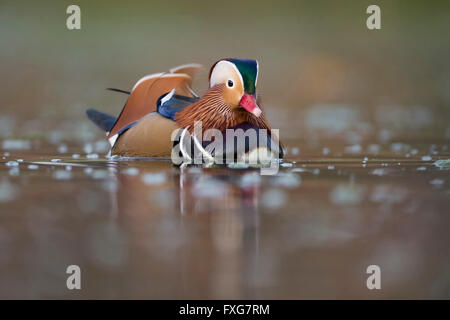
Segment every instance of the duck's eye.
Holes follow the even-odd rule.
[[[227,82],[227,86],[231,88],[232,86],[233,88],[234,84],[232,80],[228,80]]]

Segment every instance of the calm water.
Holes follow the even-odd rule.
[[[258,170],[190,167],[179,169],[164,161],[109,161],[103,158],[108,146],[101,140],[95,143],[51,143],[41,140],[4,139],[0,168],[0,297],[9,298],[450,298],[449,211],[450,197],[448,164],[436,160],[450,158],[446,142],[366,143],[350,145],[329,140],[314,144],[298,141],[288,141],[288,157],[276,176],[260,176]],[[82,290],[77,292],[66,290],[66,267],[73,264],[80,265],[82,272]],[[380,265],[382,274],[382,290],[374,292],[366,288],[366,267],[372,264]]]

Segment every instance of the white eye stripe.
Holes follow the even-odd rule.
[[[230,77],[237,75],[237,79],[234,79],[234,86],[239,85],[235,82],[240,82],[240,86],[241,84],[243,89],[244,85],[242,76],[237,68],[234,64],[230,62],[225,60],[220,60],[216,65],[213,70],[211,74],[210,81],[210,87],[222,83],[226,83]]]

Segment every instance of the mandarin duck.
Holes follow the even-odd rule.
[[[194,75],[202,67],[197,64],[187,64],[172,69],[167,73],[160,73],[148,75],[140,79],[134,86],[130,92],[111,88],[107,89],[129,94],[128,100],[117,118],[111,115],[92,109],[86,111],[89,118],[99,127],[104,130],[111,145],[111,155],[126,157],[168,157],[172,155],[174,145],[173,132],[193,134],[194,126],[198,120],[201,124],[201,129],[203,133],[210,129],[215,129],[224,132],[228,129],[256,130],[268,132],[268,138],[261,138],[258,134],[256,144],[251,144],[247,139],[242,150],[233,147],[234,160],[248,154],[256,149],[266,148],[274,158],[283,158],[283,152],[278,137],[273,134],[270,126],[263,112],[257,102],[256,86],[258,75],[258,61],[248,59],[233,59],[227,58],[215,62],[209,70],[209,88],[202,97],[198,97],[191,87]],[[195,144],[204,152],[210,141],[203,141]],[[222,143],[226,145],[226,137],[224,133]]]

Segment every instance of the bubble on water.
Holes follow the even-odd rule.
[[[282,207],[287,203],[288,199],[287,193],[278,189],[271,189],[265,192],[264,192],[261,198],[261,202],[263,206],[265,208],[273,210],[282,208]]]
[[[450,168],[450,159],[441,159],[434,162],[434,164],[435,166],[441,168]]]
[[[67,145],[63,144],[62,144],[58,146],[58,152],[61,153],[67,153],[68,149]]]
[[[330,149],[326,147],[325,146],[322,150],[322,154],[326,156],[327,155],[330,153]]]
[[[312,170],[314,171],[312,171],[314,175],[318,175],[320,173],[320,169],[316,168],[314,169]]]
[[[166,173],[144,173],[142,177],[142,181],[147,185],[158,185],[163,184],[166,182],[167,178],[165,174]]]
[[[384,169],[379,168],[372,170],[370,173],[370,174],[380,176],[382,176],[386,174],[386,171]]]
[[[130,168],[128,168],[122,171],[122,173],[130,176],[137,176],[139,173],[139,169],[132,167]]]
[[[72,158],[75,159],[79,159],[80,158],[80,154],[72,154]]]
[[[2,142],[2,148],[5,150],[27,150],[31,148],[31,144],[30,141],[26,140],[14,139],[7,139]]]
[[[13,200],[16,198],[17,194],[16,188],[8,181],[9,180],[4,179],[0,182],[0,202],[8,202]]]
[[[415,170],[419,171],[423,171],[427,170],[427,168],[423,166],[419,167]]]
[[[442,186],[444,184],[445,180],[443,179],[436,178],[432,180],[431,179],[430,184],[437,186]]]
[[[326,168],[328,168],[328,170],[334,170],[335,168],[335,166],[334,165],[330,165]]]
[[[280,166],[285,167],[291,167],[294,165],[292,163],[284,162],[280,164]]]
[[[352,205],[360,203],[363,199],[364,195],[364,189],[357,187],[353,184],[342,184],[337,186],[331,191],[330,195],[330,199],[333,203],[341,205]]]
[[[431,161],[432,159],[432,157],[428,155],[422,156],[422,161]]]
[[[294,168],[290,171],[293,172],[309,172],[309,170],[302,168]]]
[[[57,180],[68,180],[72,178],[72,175],[70,171],[62,170],[57,170],[53,172],[53,178]]]
[[[99,157],[99,155],[95,153],[89,153],[91,154],[87,154],[86,157],[88,159],[98,159]]]
[[[9,162],[5,163],[6,166],[11,167],[15,167],[19,166],[19,163],[16,161],[7,161]]]
[[[290,172],[288,173],[281,173],[274,177],[274,181],[273,184],[279,186],[287,188],[295,188],[301,185],[301,179],[300,175],[294,174]]]
[[[193,189],[192,193],[196,196],[204,198],[223,198],[226,194],[228,190],[226,183],[216,179],[209,177],[203,177],[194,183]]]
[[[36,170],[40,167],[37,165],[31,164],[26,167],[30,170]]]
[[[361,145],[357,144],[349,146],[347,146],[345,148],[345,152],[348,153],[356,154],[361,153],[362,149]]]

